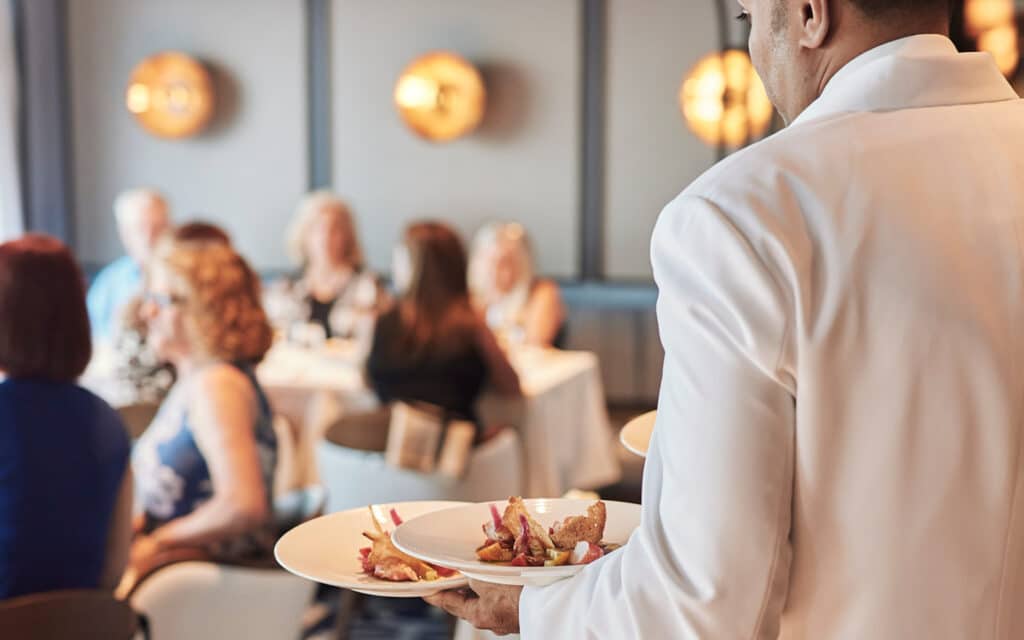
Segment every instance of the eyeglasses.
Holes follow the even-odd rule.
[[[181,306],[186,301],[182,296],[171,294],[166,294],[148,291],[143,295],[143,302],[153,304],[161,309],[165,309],[174,306]]]

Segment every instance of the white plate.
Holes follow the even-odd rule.
[[[633,418],[621,430],[619,436],[620,441],[626,449],[639,456],[646,457],[656,420],[657,411],[652,411]]]
[[[363,531],[374,531],[369,509],[364,507],[320,517],[293,528],[278,541],[275,547],[275,557],[280,565],[290,572],[306,579],[371,595],[390,597],[421,597],[445,590],[465,586],[468,579],[460,575],[435,581],[397,582],[383,580],[364,574],[359,559],[359,548],[370,546],[371,542],[361,535]],[[436,502],[423,501],[381,505],[381,512],[387,514],[392,507],[404,519],[411,519],[421,515],[470,504],[462,502]]]
[[[396,530],[392,538],[396,546],[403,551],[425,561],[460,570],[466,576],[486,582],[515,585],[543,586],[574,575],[583,569],[585,565],[571,565],[555,567],[518,567],[482,562],[476,558],[476,549],[486,540],[481,526],[492,519],[488,503],[479,503],[411,518]],[[607,515],[604,542],[624,544],[640,523],[640,505],[628,503],[605,501]],[[565,499],[526,499],[525,504],[530,512],[542,526],[547,528],[569,516],[583,515],[594,501]],[[505,507],[505,502],[494,502],[500,513]]]

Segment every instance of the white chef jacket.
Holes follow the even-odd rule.
[[[565,638],[880,640],[1024,639],[1024,372],[1024,107],[987,54],[958,54],[948,38],[924,34],[891,42],[865,53],[837,72],[820,97],[789,128],[715,165],[664,209],[652,237],[652,261],[659,292],[657,315],[666,356],[656,425],[645,469],[642,524],[626,547],[565,582],[523,591],[519,616],[526,640]]]

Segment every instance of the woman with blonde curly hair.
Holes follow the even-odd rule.
[[[242,556],[269,550],[272,539],[270,523],[271,485],[278,452],[269,404],[252,371],[271,345],[272,331],[260,303],[260,282],[247,263],[227,243],[210,241],[183,241],[167,238],[158,248],[150,268],[142,313],[147,320],[150,343],[161,358],[175,365],[179,377],[149,429],[138,442],[132,459],[143,513],[137,520],[138,535],[132,547],[131,564],[137,570],[160,562],[159,558],[175,551],[198,550],[218,558]]]
[[[371,328],[375,312],[381,307],[384,295],[378,279],[366,269],[352,214],[347,204],[331,192],[320,189],[305,196],[300,203],[288,233],[287,244],[288,253],[300,270],[298,276],[277,281],[268,289],[266,302],[273,324],[287,333],[295,324],[311,324],[322,327],[325,337],[360,338]]]

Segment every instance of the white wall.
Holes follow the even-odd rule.
[[[580,4],[579,0],[337,0],[333,1],[333,92],[334,185],[349,199],[359,220],[369,261],[377,269],[387,269],[392,247],[407,221],[424,216],[447,217],[468,235],[487,219],[510,218],[523,222],[532,234],[541,272],[572,277],[577,272],[580,145]],[[418,55],[436,49],[455,50],[482,69],[490,96],[490,106],[481,130],[470,136],[445,145],[433,145],[416,138],[400,121],[392,103],[392,88],[402,69]]]
[[[197,214],[226,226],[238,245],[259,268],[279,268],[286,264],[281,236],[294,206],[307,185],[304,3],[295,0],[74,0],[68,3],[77,250],[83,263],[103,263],[120,254],[110,208],[115,195],[123,188],[140,185],[156,186],[169,196],[175,217],[182,221]],[[124,92],[132,67],[146,55],[168,49],[181,50],[225,70],[228,80],[219,88],[227,115],[207,135],[182,141],[163,141],[144,132],[124,108]]]
[[[606,172],[605,196],[606,216],[605,238],[607,278],[615,280],[650,279],[649,244],[651,232],[661,208],[714,162],[714,151],[703,144],[689,131],[678,106],[677,95],[683,77],[701,57],[718,48],[716,18],[712,3],[674,0],[608,0]]]

